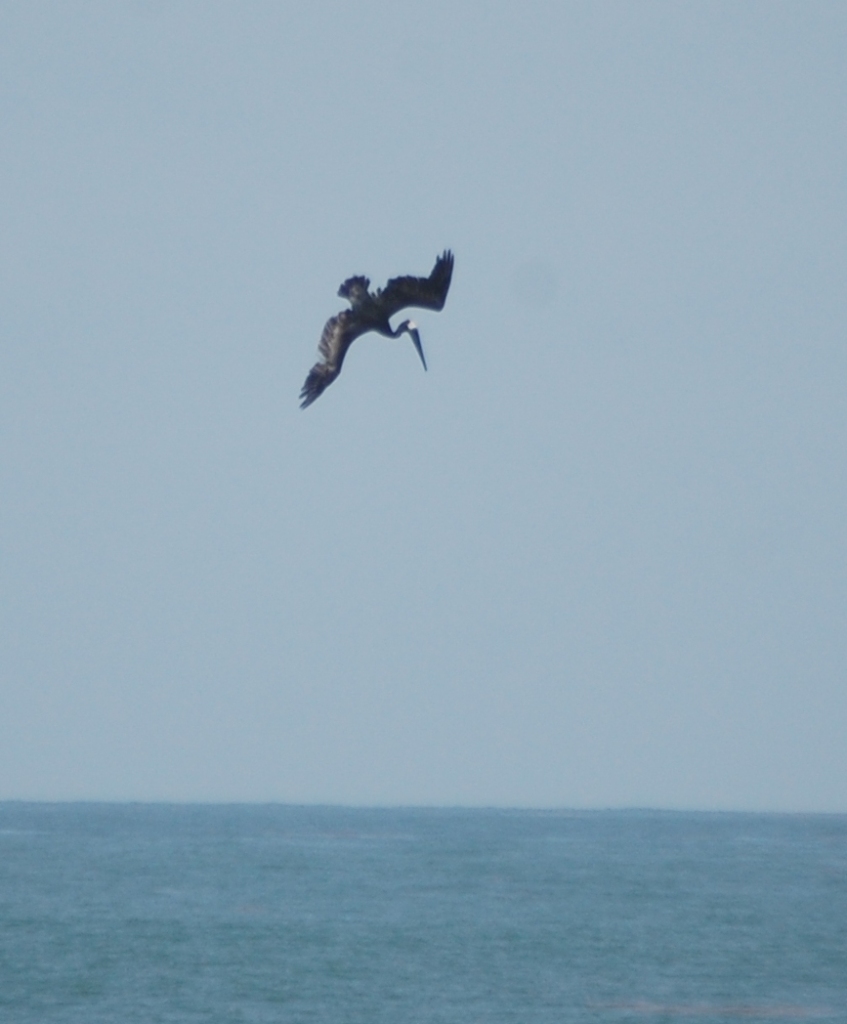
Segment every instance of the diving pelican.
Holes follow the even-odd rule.
[[[412,320],[405,320],[393,330],[388,320],[400,310],[411,306],[439,311],[443,308],[450,285],[454,259],[448,249],[437,259],[429,277],[404,276],[390,279],[384,289],[369,292],[370,279],[363,276],[350,277],[339,287],[338,295],[348,300],[351,306],[328,320],[323,330],[318,349],[320,359],[310,371],[300,393],[301,408],[309,407],[339,375],[348,349],[355,339],[371,330],[392,339],[408,332],[426,371],[426,363],[417,326]]]

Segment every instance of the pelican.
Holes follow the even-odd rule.
[[[404,276],[390,279],[384,288],[369,292],[370,280],[362,275],[349,278],[339,287],[338,295],[348,300],[351,306],[328,320],[323,330],[318,349],[320,358],[310,371],[300,393],[301,408],[305,408],[315,401],[340,374],[344,359],[351,344],[361,335],[373,331],[390,338],[396,338],[408,333],[426,370],[426,363],[417,326],[412,320],[405,320],[395,329],[391,328],[389,320],[398,311],[410,306],[440,311],[444,305],[451,281],[454,257],[447,249],[437,260],[429,277]]]

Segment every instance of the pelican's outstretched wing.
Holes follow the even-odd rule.
[[[310,371],[300,392],[301,408],[305,408],[317,399],[322,393],[339,375],[347,350],[352,343],[362,332],[351,311],[345,310],[328,320],[323,330],[318,349],[321,358]]]
[[[376,292],[375,299],[386,316],[390,317],[401,309],[411,306],[439,311],[443,308],[451,281],[454,260],[452,252],[448,250],[437,258],[434,268],[428,278],[407,276],[390,279],[383,290]]]

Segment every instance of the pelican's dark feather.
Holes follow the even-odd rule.
[[[352,311],[346,310],[329,319],[325,326],[317,349],[322,359],[313,366],[301,391],[301,409],[310,405],[340,373],[347,350],[359,333],[356,329],[355,319]]]
[[[351,328],[355,328],[355,320],[351,311],[345,310],[328,320],[323,330],[318,349],[319,353],[326,362],[340,367],[347,349],[356,336],[355,334],[348,338]]]
[[[454,260],[451,251],[445,251],[436,261],[434,268],[428,278],[407,276],[390,279],[384,288],[376,293],[375,300],[388,317],[392,316],[401,309],[411,306],[439,311],[443,309],[451,281]]]
[[[337,293],[340,297],[348,299],[354,308],[361,304],[362,301],[367,298],[370,281],[366,276],[354,276],[345,280],[339,288]]]
[[[328,385],[338,376],[338,370],[330,368],[325,364],[317,363],[310,371],[300,393],[300,408],[306,408],[320,396]]]

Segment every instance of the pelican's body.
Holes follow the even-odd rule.
[[[453,255],[449,250],[437,259],[430,277],[419,278],[408,276],[390,279],[385,288],[369,292],[369,278],[358,276],[347,279],[340,287],[338,294],[349,301],[351,308],[341,312],[326,322],[319,344],[320,359],[310,371],[301,391],[301,409],[310,405],[339,375],[348,349],[355,339],[371,330],[387,337],[396,338],[408,332],[426,370],[426,363],[416,325],[410,320],[403,321],[395,330],[390,326],[390,318],[400,310],[411,306],[439,311],[443,308],[450,285],[453,267]]]

